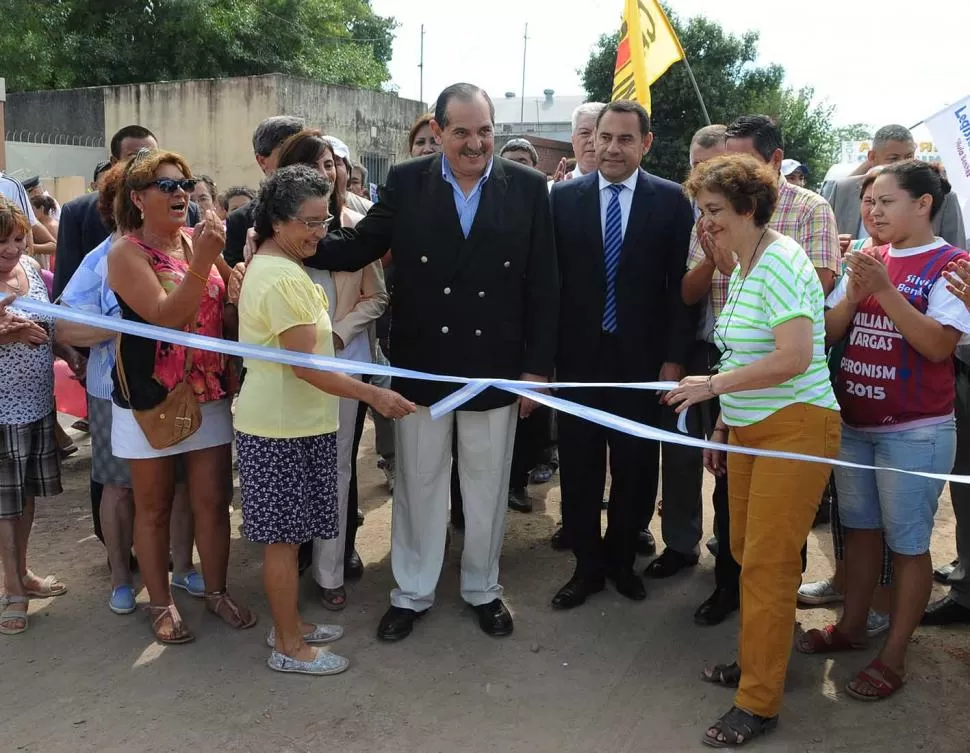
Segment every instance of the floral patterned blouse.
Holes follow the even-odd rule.
[[[131,406],[127,404],[118,384],[117,367],[113,373],[115,403],[142,411],[154,407],[163,401],[168,393],[183,379],[188,349],[179,345],[122,334],[120,352],[131,395]],[[192,350],[193,360],[188,381],[200,403],[223,399],[229,395],[227,356],[209,351]],[[212,337],[223,338],[223,314],[226,292],[223,280],[213,265],[201,298],[194,325],[182,330]],[[141,248],[166,293],[171,295],[179,286],[188,272],[188,262],[151,247],[135,236],[129,234],[125,239]],[[144,322],[119,295],[118,299],[124,320]]]

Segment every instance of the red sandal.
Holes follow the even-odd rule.
[[[903,678],[877,658],[857,674],[855,678],[846,684],[846,692],[858,701],[873,702],[883,700],[890,697],[903,687],[905,682]],[[853,685],[863,685],[867,685],[876,691],[873,695],[859,692]]]
[[[803,654],[820,654],[835,653],[847,651],[861,650],[866,648],[866,642],[854,642],[836,628],[834,624],[821,629],[812,629],[804,633],[796,642],[796,649]]]

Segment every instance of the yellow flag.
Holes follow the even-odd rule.
[[[625,0],[624,17],[618,48],[612,95],[612,101],[627,99],[639,102],[651,113],[650,86],[664,74],[672,64],[684,58],[683,50],[675,33],[657,0]]]

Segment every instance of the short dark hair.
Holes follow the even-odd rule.
[[[263,120],[254,131],[252,140],[254,153],[263,157],[267,157],[281,144],[288,138],[305,128],[302,119],[290,116],[273,116]]]
[[[860,202],[863,197],[867,189],[873,184],[875,180],[883,170],[883,166],[875,166],[866,173],[860,185],[859,194]]]
[[[945,197],[951,190],[950,183],[943,176],[939,168],[929,163],[918,160],[905,160],[885,166],[878,176],[889,175],[894,176],[899,186],[913,199],[918,199],[925,195],[930,195],[932,200],[930,219],[934,219],[942,208]]]
[[[289,137],[283,142],[279,155],[278,167],[284,167],[299,164],[307,165],[316,169],[319,162],[328,151],[336,159],[334,151],[332,146],[319,129],[303,129]]]
[[[447,125],[447,107],[454,98],[466,102],[474,100],[476,96],[481,96],[489,106],[490,120],[494,124],[495,118],[495,111],[493,103],[486,91],[478,86],[468,83],[456,83],[445,88],[438,97],[434,110],[434,119],[443,130]]]
[[[626,113],[631,113],[637,115],[639,122],[640,132],[641,136],[645,136],[650,133],[651,127],[651,123],[650,116],[642,105],[637,102],[630,100],[618,100],[609,103],[602,109],[597,117],[596,124],[597,130],[605,114],[609,112]]]
[[[230,187],[217,198],[224,211],[228,211],[230,201],[234,198],[240,196],[246,196],[250,201],[254,200],[257,193],[247,186],[238,185]]]
[[[113,158],[116,160],[121,158],[121,144],[126,139],[143,139],[152,138],[157,141],[157,137],[148,129],[139,125],[128,125],[117,131],[112,137],[110,141],[110,152]]]
[[[210,176],[203,174],[199,174],[194,177],[199,181],[205,184],[208,188],[213,201],[217,200],[218,193],[216,184]]]
[[[499,156],[502,157],[509,151],[526,151],[529,155],[534,167],[538,165],[539,161],[539,156],[534,146],[526,138],[512,138],[501,148]]]
[[[766,162],[770,161],[775,151],[784,148],[784,138],[781,130],[773,119],[766,115],[746,115],[740,117],[727,127],[725,135],[727,139],[737,138],[741,139],[752,138],[754,149],[763,157]]]
[[[685,184],[685,189],[694,200],[702,189],[722,194],[738,214],[752,214],[754,223],[759,227],[765,227],[771,219],[778,199],[777,178],[769,167],[747,154],[726,154],[698,164],[692,171]]]
[[[51,197],[47,195],[30,196],[30,202],[35,211],[42,211],[46,214],[52,214],[56,211],[57,207],[56,201]]]
[[[312,198],[327,198],[333,190],[333,184],[317,170],[308,166],[299,164],[280,168],[270,175],[262,184],[255,202],[253,217],[258,242],[264,241],[274,236],[273,223],[291,220],[305,201]]]
[[[97,183],[100,175],[104,172],[112,167],[112,163],[109,161],[100,161],[96,166],[94,170],[92,183],[98,184]]]

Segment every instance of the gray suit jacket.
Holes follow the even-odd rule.
[[[835,213],[839,233],[852,235],[853,239],[857,237],[861,219],[860,210],[860,187],[864,176],[854,176],[834,182],[827,198]],[[933,226],[936,234],[958,248],[965,249],[967,240],[960,205],[955,194],[950,193],[945,198],[941,209],[934,220]]]

